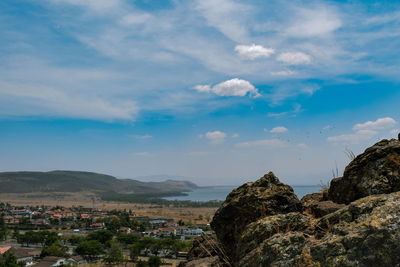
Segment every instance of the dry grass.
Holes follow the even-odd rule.
[[[213,216],[217,208],[194,208],[190,207],[186,208],[168,207],[161,207],[158,205],[148,204],[113,202],[108,202],[97,199],[96,198],[95,207],[105,210],[129,210],[133,211],[138,215],[153,217],[169,217],[174,219],[177,221],[182,220],[188,223],[193,223],[204,224],[208,223]],[[13,194],[0,194],[0,202],[7,202],[13,205],[20,206],[43,206],[64,206],[62,207],[92,206],[92,200],[95,194],[91,192],[81,192],[77,193],[41,193]]]

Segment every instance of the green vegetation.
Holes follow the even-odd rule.
[[[59,238],[55,232],[43,231],[37,231],[39,232],[33,231],[29,231],[22,235],[18,233],[16,233],[17,242],[24,245],[28,246],[31,244],[40,244],[44,246],[50,246],[60,239]]]
[[[149,267],[159,267],[161,264],[162,263],[160,258],[157,256],[150,256],[147,263]]]
[[[22,263],[17,263],[17,259],[15,255],[11,252],[8,251],[2,255],[0,255],[0,267],[21,267],[25,265]]]
[[[68,248],[60,243],[61,242],[56,242],[48,246],[43,247],[41,254],[41,258],[42,257],[50,256],[63,257],[67,255]]]
[[[194,184],[187,181],[177,181],[169,180],[162,182],[144,182],[128,179],[118,179],[112,176],[89,172],[67,171],[53,171],[49,172],[6,172],[0,173],[0,193],[21,193],[44,192],[72,192],[87,191],[106,192],[108,191],[122,193],[127,193],[146,196],[161,196],[174,195],[189,191],[198,187]]]
[[[112,240],[113,236],[113,234],[111,231],[107,230],[100,230],[91,233],[87,236],[87,240],[94,240],[99,242],[104,245],[108,244],[108,242]]]
[[[222,201],[209,201],[205,202],[197,201],[193,201],[171,200],[167,200],[160,198],[155,198],[148,195],[143,195],[139,196],[131,194],[121,194],[110,192],[107,192],[100,194],[101,199],[105,201],[111,201],[124,202],[133,203],[154,204],[163,206],[174,207],[195,207],[193,208],[202,207],[219,207],[222,203]],[[164,197],[164,195],[158,195],[158,197]]]
[[[7,232],[7,227],[4,220],[3,215],[1,215],[0,220],[0,241],[2,240],[6,240],[8,231]]]
[[[117,242],[113,241],[114,242],[111,242],[110,248],[106,254],[103,259],[103,261],[109,264],[116,263],[120,263],[124,261],[124,259],[121,245]]]
[[[90,241],[85,241],[79,244],[76,249],[76,253],[84,258],[89,261],[91,261],[95,259],[101,254],[104,252],[104,248],[102,244],[99,241],[95,240],[88,240]]]

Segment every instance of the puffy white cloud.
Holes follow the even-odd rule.
[[[248,94],[254,97],[260,96],[258,90],[249,82],[245,80],[234,78],[235,79],[228,80],[220,83],[212,87],[208,85],[198,85],[193,87],[196,91],[204,93],[207,92],[211,92],[217,95],[222,96],[244,96]]]
[[[397,122],[392,118],[388,117],[384,118],[380,118],[375,121],[368,121],[364,123],[356,124],[353,128],[353,130],[380,130],[389,129],[393,127]]]
[[[371,130],[360,130],[356,132],[351,134],[345,134],[337,136],[328,137],[327,141],[328,140],[330,142],[340,142],[357,143],[361,143],[359,142],[370,140],[372,137],[377,135],[379,133],[378,132]]]
[[[271,48],[267,48],[260,45],[257,45],[254,44],[250,45],[238,45],[235,47],[235,51],[243,58],[254,60],[255,59],[265,57],[269,57],[276,52],[275,51],[275,50]]]
[[[288,129],[287,128],[282,126],[277,126],[279,127],[275,127],[268,132],[273,133],[283,133],[288,132]]]
[[[241,136],[237,133],[233,133],[235,134],[232,134],[231,138],[232,137],[233,138],[237,138]]]
[[[227,134],[223,132],[219,131],[210,131],[212,132],[208,132],[203,135],[202,136],[209,140],[211,144],[222,144],[227,136]]]
[[[311,56],[305,53],[301,52],[286,52],[278,55],[277,60],[284,63],[284,64],[291,65],[298,65],[309,64],[313,61],[312,60]]]
[[[245,142],[239,143],[236,144],[237,147],[241,147],[245,148],[252,147],[257,147],[270,149],[271,148],[278,148],[287,146],[287,142],[277,139],[261,139],[263,140],[258,140]]]

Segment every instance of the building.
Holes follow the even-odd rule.
[[[21,262],[25,264],[25,266],[32,266],[36,260],[40,257],[41,251],[41,250],[25,248],[17,247],[13,247],[9,250],[16,256],[17,260],[17,262]]]
[[[44,257],[40,262],[32,266],[37,267],[51,267],[64,266],[69,264],[68,260],[66,258],[49,256],[48,257]]]

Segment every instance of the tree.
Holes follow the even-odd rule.
[[[64,246],[59,242],[57,242],[49,246],[47,246],[43,248],[41,253],[41,257],[50,256],[62,257],[66,255],[68,248]]]
[[[162,262],[161,263],[161,258],[157,256],[150,256],[148,260],[148,262],[147,262],[149,267],[158,267],[160,266]]]
[[[7,229],[4,218],[4,217],[3,213],[0,218],[0,240],[6,240],[7,238],[7,231],[8,233]]]
[[[117,242],[111,242],[111,245],[109,250],[105,256],[104,259],[105,262],[109,264],[114,263],[119,263],[124,261],[123,253],[122,250],[121,245]]]
[[[97,231],[90,233],[87,237],[88,240],[95,240],[103,244],[105,244],[113,238],[113,233],[107,230],[100,230],[98,231]]]
[[[24,266],[23,263],[17,263],[17,259],[15,255],[12,252],[8,251],[1,255],[0,256],[0,267],[20,267]]]
[[[131,245],[129,249],[129,254],[130,258],[133,262],[137,261],[137,260],[140,255],[140,251],[141,253],[142,248],[140,244],[133,244],[135,245]]]
[[[85,241],[79,244],[76,249],[76,253],[84,258],[89,261],[91,261],[96,258],[101,254],[103,253],[104,249],[103,245],[98,241],[96,240],[88,240],[90,241]]]
[[[140,260],[136,262],[136,267],[148,267],[148,266],[147,262]]]
[[[118,236],[117,239],[120,243],[127,245],[131,245],[139,241],[139,237],[133,234],[122,234]]]

